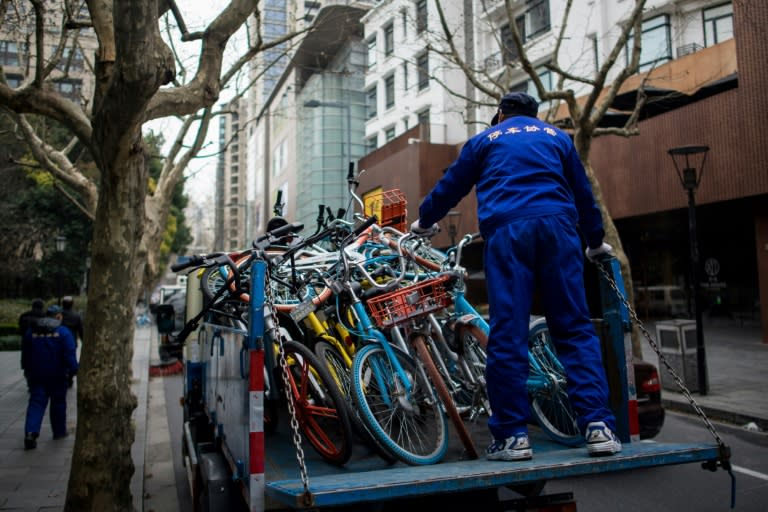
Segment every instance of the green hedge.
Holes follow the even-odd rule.
[[[18,328],[18,323],[0,323],[0,336],[16,335],[20,335]]]
[[[21,337],[18,335],[0,335],[0,351],[17,351],[21,349]]]

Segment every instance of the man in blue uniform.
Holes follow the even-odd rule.
[[[503,97],[489,128],[467,141],[456,160],[420,205],[420,217],[410,229],[417,234],[427,232],[475,186],[479,226],[485,242],[484,261],[488,290],[490,330],[487,352],[486,378],[492,414],[489,420],[489,428],[494,440],[485,452],[489,460],[524,460],[532,457],[527,428],[529,409],[526,382],[528,374],[527,343],[529,318],[534,288],[538,287],[551,336],[567,373],[569,395],[591,455],[610,455],[621,451],[621,444],[614,434],[616,421],[608,406],[608,392],[598,339],[590,319],[583,283],[583,259],[580,232],[587,244],[587,256],[591,259],[612,249],[603,240],[604,233],[600,211],[596,205],[584,168],[568,135],[552,126],[537,119],[538,105],[534,98],[524,93],[511,93]]]
[[[46,312],[46,317],[38,320],[25,334],[22,345],[22,368],[29,384],[30,396],[26,414],[24,448],[32,450],[36,447],[44,414],[50,400],[50,420],[54,439],[60,439],[67,436],[66,421],[66,397],[69,380],[77,373],[78,365],[74,340],[69,330],[61,325],[62,311],[58,305],[51,305]]]

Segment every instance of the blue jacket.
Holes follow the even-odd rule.
[[[419,210],[420,226],[431,226],[440,219],[476,186],[478,220],[481,232],[486,239],[499,227],[519,218],[564,214],[571,216],[577,222],[589,247],[599,247],[604,235],[601,213],[595,202],[585,170],[569,136],[560,130],[535,118],[515,115],[467,140],[456,160],[423,201]]]
[[[21,360],[21,365],[27,378],[42,378],[74,376],[77,372],[79,367],[77,359],[75,342],[71,333],[67,328],[60,325],[60,321],[51,317],[46,317],[38,320],[37,324],[28,329],[23,338]]]

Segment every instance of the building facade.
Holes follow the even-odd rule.
[[[224,112],[219,118],[219,153],[216,176],[215,205],[215,249],[219,251],[234,251],[247,247],[252,236],[251,209],[247,196],[248,184],[246,161],[247,149],[241,119],[247,119],[247,108],[241,100],[233,100],[224,107]]]

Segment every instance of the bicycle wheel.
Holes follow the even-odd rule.
[[[318,453],[328,462],[335,465],[342,465],[348,461],[352,454],[353,436],[352,429],[344,398],[326,368],[308,347],[294,341],[285,341],[283,345],[288,369],[289,382],[293,396],[297,419],[303,435]]]
[[[319,359],[326,362],[330,373],[333,379],[339,386],[344,396],[353,430],[363,442],[366,445],[388,463],[392,463],[396,461],[387,451],[383,449],[374,436],[370,433],[357,408],[354,401],[351,380],[351,369],[346,364],[342,356],[336,348],[326,341],[318,341],[315,345],[315,352]]]
[[[215,266],[206,268],[201,276],[200,287],[206,301],[212,300],[220,288],[225,285],[228,275],[222,273],[220,267]],[[243,256],[235,261],[240,274],[240,280],[246,290],[250,288],[250,266],[245,264],[248,260],[248,256]]]
[[[548,384],[539,388],[529,388],[529,395],[531,402],[531,413],[545,433],[556,442],[570,446],[577,446],[583,444],[584,440],[576,422],[576,415],[571,406],[567,391],[567,381],[564,369],[557,358],[555,350],[552,344],[548,328],[544,320],[539,320],[532,325],[529,334],[529,378],[539,378]]]
[[[477,459],[479,455],[470,434],[459,413],[455,403],[442,376],[438,370],[426,346],[424,335],[417,335],[411,337],[410,343],[413,347],[433,386],[442,403],[444,408],[454,427],[466,451],[467,458],[472,459]]]
[[[396,357],[411,385],[410,394],[406,395],[401,376],[397,374],[384,349],[375,342],[360,349],[354,359],[352,371],[352,383],[357,406],[370,431],[384,448],[396,458],[410,465],[423,465],[434,464],[443,459],[448,447],[447,420],[435,398],[432,388],[409,356],[393,348]]]
[[[359,435],[366,435],[367,431],[357,413],[352,400],[352,391],[350,369],[346,364],[341,354],[330,343],[321,340],[316,342],[314,350],[321,362],[325,362],[332,380],[336,383],[339,389],[344,397],[353,429]]]
[[[487,391],[485,376],[485,371],[487,356],[484,348],[487,344],[487,335],[477,326],[470,324],[463,324],[454,334],[453,341],[456,345],[455,349],[458,357],[456,378],[460,381],[465,394],[464,399],[471,407],[469,418],[475,419],[482,414],[490,415],[491,411]],[[466,394],[472,395],[467,399]]]

